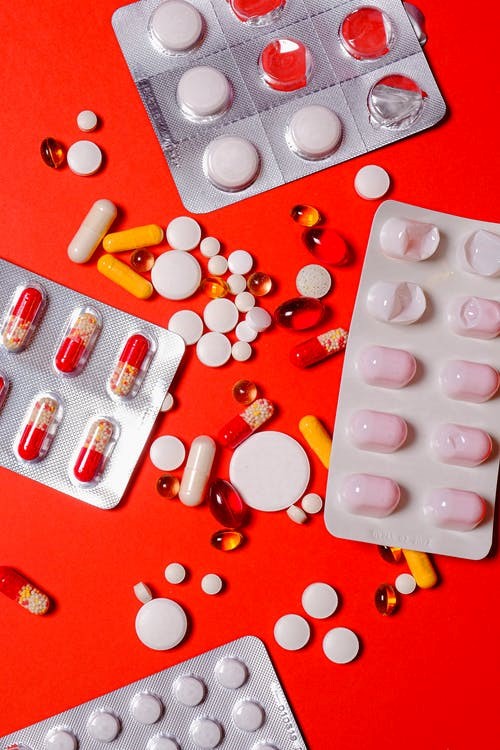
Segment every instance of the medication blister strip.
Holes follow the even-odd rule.
[[[195,213],[210,211],[342,162],[433,126],[445,115],[445,104],[402,4],[399,0],[381,0],[373,7],[383,12],[390,19],[393,35],[388,52],[375,59],[356,59],[348,54],[340,42],[339,29],[344,17],[367,5],[363,2],[327,2],[323,0],[289,0],[273,22],[265,25],[244,24],[236,16],[227,0],[194,0],[191,4],[203,15],[205,32],[201,45],[183,54],[169,54],[155,46],[149,31],[150,17],[161,4],[160,0],[142,0],[115,10],[112,21],[116,36],[186,208]],[[260,155],[260,173],[248,187],[230,193],[220,189],[207,180],[203,167],[204,152],[209,143],[221,135],[242,137],[254,144]],[[177,85],[182,74],[191,68],[200,65],[213,67],[223,72],[232,85],[234,96],[232,104],[225,113],[209,122],[194,122],[184,116],[176,100]],[[309,160],[298,155],[287,146],[286,133],[291,116],[303,107],[315,104],[326,106],[337,114],[342,124],[342,138],[338,147],[328,157]],[[408,76],[425,92],[421,112],[411,124],[398,128],[375,127],[370,120],[367,102],[371,87],[387,75]],[[275,90],[262,81],[258,58],[267,43],[280,38],[293,38],[307,45],[313,60],[312,71],[306,86],[292,91]]]
[[[1,738],[0,747],[8,748],[21,746],[30,750],[41,750],[46,747],[44,740],[54,728],[64,729],[78,739],[78,750],[92,750],[103,745],[90,736],[87,729],[88,718],[96,711],[106,710],[119,719],[121,728],[116,740],[104,744],[111,749],[116,746],[123,750],[146,750],[151,739],[160,735],[174,739],[181,750],[195,750],[201,746],[193,741],[190,731],[197,718],[209,718],[218,723],[224,733],[217,746],[224,750],[250,750],[271,747],[277,750],[306,750],[306,745],[263,643],[256,637],[246,636],[145,678]],[[131,701],[140,693],[154,695],[161,701],[163,708],[161,717],[151,725],[140,724],[131,714]],[[264,713],[264,720],[261,727],[254,731],[246,731],[235,726],[232,716],[233,707],[241,701],[251,701],[261,706]],[[173,688],[175,680],[183,676],[197,677],[205,686],[204,699],[196,706],[183,705],[176,699]],[[240,687],[234,688],[223,687],[214,670],[224,659],[235,659],[246,668],[246,679]]]
[[[481,403],[451,398],[445,393],[440,382],[445,364],[456,360],[484,364],[498,371],[500,314],[499,279],[466,272],[460,255],[464,241],[480,229],[497,235],[496,250],[490,245],[489,270],[498,262],[500,225],[453,216],[397,202],[387,201],[378,209],[373,222],[348,339],[339,399],[336,415],[325,509],[325,521],[330,532],[338,537],[472,559],[482,559],[489,551],[492,541],[494,508],[499,465],[500,401],[498,393]],[[377,319],[370,314],[367,305],[368,293],[377,282],[418,284],[424,292],[427,307],[422,317],[409,325]],[[401,486],[401,498],[398,506],[388,516],[379,518],[358,514],[347,509],[343,494],[346,478],[355,474],[367,474],[389,478]],[[439,246],[431,256],[419,261],[389,257],[381,251],[380,229],[392,218],[434,225],[440,232]],[[440,461],[432,442],[437,426],[452,424],[481,429],[492,438],[492,452],[488,459],[476,466],[454,465]],[[407,421],[408,437],[400,448],[391,454],[357,448],[352,438],[352,417],[360,410],[372,410],[398,416]],[[445,488],[476,493],[486,501],[486,516],[476,527],[466,531],[442,527],[426,511],[430,491]],[[360,369],[360,355],[370,346],[398,349],[413,355],[417,364],[416,374],[405,387],[385,387],[368,383]],[[457,334],[450,326],[448,316],[454,299],[471,297],[491,300],[496,312],[489,317],[493,333],[489,339]]]
[[[179,337],[157,326],[92,299],[0,259],[0,276],[2,280],[0,308],[3,319],[15,290],[20,285],[38,285],[46,293],[47,303],[34,334],[27,347],[19,353],[9,352],[0,344],[0,369],[10,379],[10,388],[0,412],[0,465],[102,509],[110,509],[119,503],[146,443],[183,353],[184,345]],[[62,415],[56,434],[46,456],[37,462],[20,461],[13,451],[16,437],[34,397],[41,393],[55,395],[61,403]],[[74,376],[63,376],[54,369],[53,360],[70,317],[75,309],[90,306],[102,317],[102,327],[94,348],[82,371]],[[99,482],[88,486],[70,481],[70,463],[82,440],[89,423],[99,417],[104,417],[115,425],[118,438]],[[106,387],[127,337],[139,331],[149,337],[157,347],[136,397],[125,399],[112,398]]]

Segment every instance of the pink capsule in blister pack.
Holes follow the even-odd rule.
[[[379,207],[373,222],[348,339],[333,440],[325,510],[326,527],[338,537],[475,559],[484,558],[490,549],[499,461],[500,417],[499,383],[500,310],[498,272],[500,265],[500,225],[452,216],[389,200]]]

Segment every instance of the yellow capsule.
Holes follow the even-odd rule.
[[[110,253],[116,253],[156,245],[160,243],[163,239],[164,234],[163,230],[159,225],[153,224],[137,227],[122,231],[107,234],[103,240],[103,249]]]
[[[325,468],[329,468],[332,441],[330,436],[317,417],[311,415],[307,415],[300,420],[299,425],[299,429],[303,436],[309,446],[318,457]]]
[[[137,273],[131,268],[121,261],[109,254],[105,254],[99,258],[97,265],[98,271],[106,277],[136,297],[142,299],[147,299],[153,294],[153,287],[151,283]]]
[[[404,556],[410,570],[417,583],[420,588],[430,588],[436,585],[438,579],[436,572],[433,567],[430,557],[424,552],[403,549]]]

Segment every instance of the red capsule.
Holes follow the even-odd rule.
[[[2,343],[7,350],[13,352],[20,352],[26,347],[40,317],[45,303],[45,295],[42,289],[36,285],[31,287],[20,287],[16,291],[2,328]]]
[[[0,591],[9,598],[17,602],[20,606],[37,615],[43,615],[48,611],[50,604],[48,596],[33,586],[26,578],[13,568],[8,566],[0,566]]]
[[[0,410],[3,405],[6,399],[8,391],[10,386],[10,382],[6,375],[0,370]]]
[[[220,479],[216,479],[210,487],[208,497],[208,503],[211,513],[218,522],[229,529],[236,529],[244,525],[248,515],[248,508],[244,503],[240,496],[232,485],[228,481]]]
[[[82,446],[78,453],[73,468],[73,475],[80,482],[87,484],[96,481],[103,472],[106,460],[108,458],[113,446],[113,439],[115,431],[115,425],[109,420],[105,418],[99,418],[92,422],[88,429]]]
[[[264,424],[272,415],[274,411],[273,404],[266,399],[262,398],[256,400],[251,404],[239,415],[235,417],[221,429],[218,435],[219,442],[224,446],[233,449],[247,438]]]
[[[72,315],[54,359],[55,368],[60,372],[66,374],[78,374],[83,368],[95,344],[101,328],[101,315],[91,307],[82,307],[75,310]]]
[[[316,337],[304,341],[293,348],[290,353],[290,358],[291,362],[301,368],[306,368],[319,362],[336,353],[344,350],[346,346],[347,336],[347,331],[341,328],[337,328],[324,333]]]
[[[16,453],[23,461],[32,461],[41,460],[48,452],[60,419],[60,405],[58,400],[54,395],[38,395],[30,408],[19,437],[16,442]]]
[[[304,243],[309,251],[317,258],[321,261],[329,265],[336,266],[341,266],[348,263],[351,255],[346,241],[332,228],[325,228],[315,227],[305,231],[302,236]]]
[[[302,330],[306,330],[315,326],[321,321],[326,310],[320,300],[310,297],[298,297],[288,300],[283,303],[275,310],[274,315],[276,322],[283,327],[298,331]]]
[[[109,384],[109,388],[112,394],[119,397],[124,398],[135,395],[139,388],[154,351],[151,340],[143,334],[137,333],[129,337],[119,357],[110,379]]]

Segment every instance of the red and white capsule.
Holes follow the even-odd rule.
[[[83,440],[77,450],[71,469],[72,477],[79,483],[87,485],[98,483],[104,471],[107,462],[116,442],[118,435],[118,427],[114,421],[105,417],[97,417],[88,424],[85,431]]]
[[[62,339],[54,358],[54,367],[60,373],[67,375],[76,375],[81,372],[93,349],[102,327],[101,315],[93,307],[79,307],[74,310],[63,334]]]
[[[108,383],[108,387],[112,396],[123,398],[132,398],[136,395],[145,376],[156,347],[151,338],[143,333],[138,332],[133,334],[127,339],[119,356]]]
[[[7,397],[8,392],[10,385],[10,380],[4,372],[0,370],[0,409],[1,409]]]
[[[29,408],[25,419],[15,439],[14,450],[18,458],[23,461],[34,462],[42,460],[48,453],[62,416],[62,408],[60,400],[54,393],[40,393],[35,398]]]
[[[347,331],[342,328],[337,328],[328,331],[316,337],[308,339],[297,345],[290,351],[290,359],[292,363],[301,368],[306,368],[315,364],[345,349],[348,335]]]
[[[240,414],[235,417],[222,428],[218,435],[218,440],[222,445],[231,449],[235,448],[272,417],[274,410],[273,404],[265,398],[261,398],[256,400],[251,404]]]
[[[4,319],[1,331],[1,340],[4,347],[10,352],[19,353],[26,348],[34,332],[45,307],[46,298],[43,289],[35,284],[31,286],[17,286],[8,310]]]
[[[50,606],[50,601],[48,596],[38,589],[34,587],[32,583],[16,570],[9,566],[0,566],[0,592],[2,593],[28,611],[36,615],[42,615],[46,613]]]

